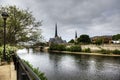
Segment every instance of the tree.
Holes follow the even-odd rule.
[[[84,34],[82,35],[77,39],[78,43],[82,43],[87,44],[91,42],[90,37],[89,39],[89,35]]]
[[[120,38],[120,34],[115,34],[117,35],[113,35],[112,38],[114,40],[119,40]]]
[[[98,38],[97,40],[96,38],[95,44],[100,45],[103,43],[103,39],[102,38]]]
[[[34,18],[32,14],[29,10],[25,10],[18,8],[15,6],[10,6],[2,7],[1,5],[0,10],[0,15],[3,11],[7,11],[8,15],[9,13],[9,18],[7,19],[6,32],[6,43],[9,44],[15,45],[16,44],[20,42],[25,42],[33,40],[31,39],[33,35],[34,35],[40,30],[39,27],[40,25],[41,27],[41,22],[37,22],[35,18]],[[0,36],[0,44],[4,43],[3,42],[3,38],[2,40],[3,36],[3,25],[2,27],[3,23],[3,20],[1,16],[0,17],[0,33],[1,31]],[[35,38],[34,36],[34,40],[38,38],[39,36],[38,34]]]
[[[74,43],[74,39],[72,39],[67,43]]]

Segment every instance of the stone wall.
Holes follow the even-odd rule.
[[[113,50],[117,49],[120,50],[120,44],[107,44],[99,45],[95,45],[89,44],[91,45],[81,45],[82,49],[89,48],[93,51],[100,50],[102,49],[100,48],[108,50]]]

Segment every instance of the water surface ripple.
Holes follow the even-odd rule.
[[[28,61],[35,67],[39,67],[39,69],[43,72],[44,72],[48,79],[49,80],[120,80],[120,57],[112,57],[94,56],[81,55],[69,54],[55,53],[41,52],[37,52],[32,49],[26,50],[28,49],[17,50],[18,55],[23,59],[27,60]]]

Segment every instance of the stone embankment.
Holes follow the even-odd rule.
[[[107,44],[99,45],[95,45],[89,44],[91,45],[81,45],[82,49],[90,48],[92,50],[90,51],[95,51],[103,49],[108,50],[116,50],[114,49],[120,50],[120,44]]]

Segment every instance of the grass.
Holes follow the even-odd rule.
[[[35,72],[37,76],[42,80],[47,80],[47,77],[43,74],[45,73],[40,72],[39,68],[34,68],[33,65],[31,65],[28,61],[22,60],[33,70],[34,74]]]

